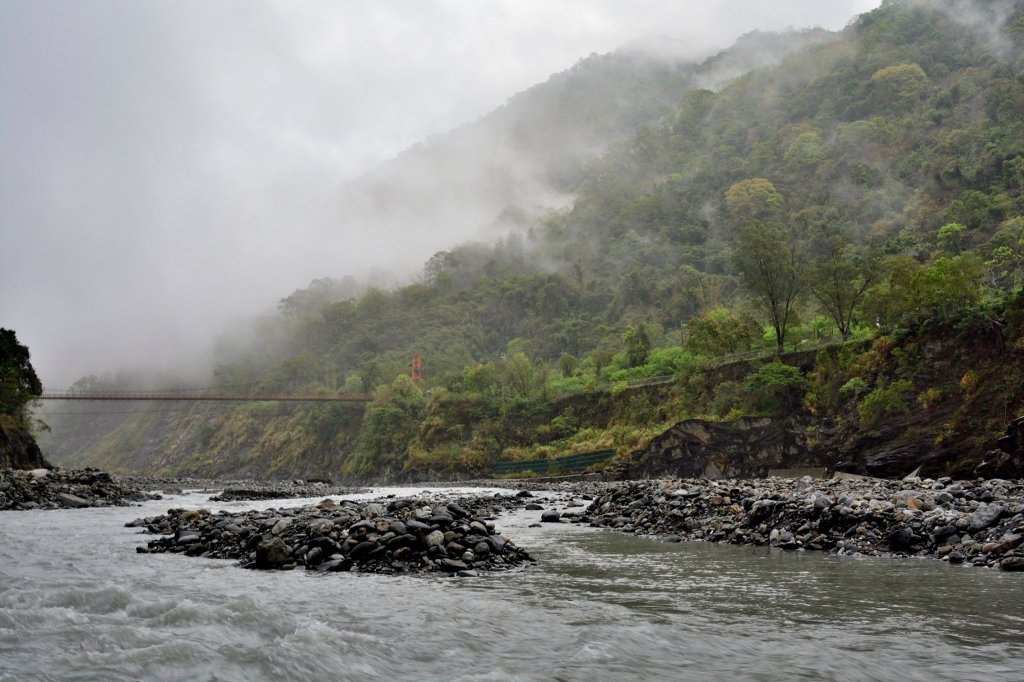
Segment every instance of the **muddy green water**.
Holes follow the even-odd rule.
[[[238,509],[298,505],[300,501],[212,504],[199,494],[125,508],[37,512],[0,512],[0,680],[668,680],[1024,680],[1024,576],[931,561],[852,558],[696,543],[666,544],[616,533],[560,524],[529,529],[541,512],[521,512],[498,520],[500,530],[533,553],[540,563],[523,571],[472,579],[244,571],[227,562],[133,552],[147,538],[122,525],[135,517],[161,513],[170,506]]]

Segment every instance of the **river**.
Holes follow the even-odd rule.
[[[522,511],[498,519],[498,528],[538,558],[538,564],[521,571],[475,578],[425,577],[247,571],[224,561],[134,553],[148,538],[123,524],[135,518],[163,513],[168,507],[245,509],[303,504],[303,500],[251,503],[209,503],[205,494],[194,493],[133,507],[54,511],[0,512],[0,680],[655,680],[1024,680],[1024,585],[1021,574],[952,566],[938,561],[859,558],[700,543],[667,543],[562,523],[530,528],[541,512]]]

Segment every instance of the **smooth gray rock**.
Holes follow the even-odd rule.
[[[418,520],[413,519],[409,519],[404,522],[405,526],[409,532],[414,533],[418,531],[423,531],[425,532],[430,530],[430,526]]]
[[[467,570],[468,566],[463,561],[452,559],[445,558],[438,560],[437,565],[441,570],[452,573]]]
[[[315,547],[308,551],[305,556],[305,562],[307,566],[315,566],[322,562],[323,554],[322,548]]]
[[[973,533],[984,529],[994,524],[1003,513],[1004,509],[1001,505],[995,504],[981,503],[977,509],[970,515],[970,521],[969,530]]]
[[[331,559],[331,560],[321,563],[316,568],[316,572],[331,572],[346,571],[350,569],[352,564],[350,559]]]
[[[67,493],[60,493],[56,496],[59,503],[63,506],[76,508],[87,507],[91,506],[91,503],[87,500],[75,495]]]
[[[368,541],[364,541],[355,545],[349,553],[350,558],[357,561],[369,555],[371,551],[375,550],[378,546],[376,543]]]
[[[350,534],[360,534],[376,530],[376,525],[372,520],[364,519],[351,525],[348,530]]]
[[[891,547],[898,551],[903,551],[909,549],[916,539],[917,539],[911,528],[904,526],[892,529],[889,535],[888,539]]]

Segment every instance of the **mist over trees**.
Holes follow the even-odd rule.
[[[674,375],[727,355],[762,349],[777,353],[829,339],[865,338],[929,319],[948,319],[990,306],[1021,289],[1024,272],[1024,3],[957,3],[891,1],[856,20],[842,33],[747,38],[735,49],[702,64],[671,68],[610,57],[588,59],[457,136],[409,153],[402,168],[423,181],[398,201],[402,218],[415,222],[415,207],[442,190],[431,170],[436,163],[460,163],[469,140],[508,136],[531,152],[549,188],[565,201],[539,209],[508,188],[524,187],[498,154],[481,175],[458,182],[484,182],[507,206],[500,219],[479,218],[502,234],[498,240],[456,244],[424,257],[422,277],[401,287],[371,287],[349,279],[321,279],[281,300],[279,314],[263,320],[255,343],[234,351],[216,370],[214,384],[253,391],[373,393],[348,472],[455,461],[478,464],[503,456],[525,440],[508,425],[551,398]],[[800,378],[776,362],[750,380],[745,404],[739,386],[723,386],[715,411],[726,414],[737,405],[758,409],[793,403]],[[797,46],[773,66],[739,70],[724,84],[711,77],[718,65],[743,63],[743,49],[754,43]],[[577,432],[570,417],[546,427],[551,443]],[[388,186],[369,178],[364,199],[386,203]],[[423,356],[423,382],[409,379],[412,352]],[[631,108],[608,102],[623,96],[639,104]]]

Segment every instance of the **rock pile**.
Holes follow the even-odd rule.
[[[1004,436],[997,441],[998,448],[987,453],[983,462],[976,467],[975,473],[980,476],[991,477],[1019,476],[1024,470],[1024,416],[1020,416],[1012,421],[1008,426]]]
[[[670,541],[686,539],[775,546],[785,549],[812,549],[847,555],[860,554],[935,557],[957,564],[998,567],[1004,570],[1024,570],[1024,481],[987,480],[957,481],[947,478],[906,481],[886,481],[874,479],[813,481],[808,477],[797,479],[636,481],[609,485],[583,512],[562,514],[564,519],[630,533],[654,535]]]
[[[296,481],[264,482],[250,482],[234,484],[224,488],[223,492],[217,496],[211,497],[211,501],[244,501],[278,499],[287,499],[305,497],[316,497],[332,495],[347,495],[366,492],[366,489],[335,486],[330,483],[295,480]]]
[[[107,473],[94,469],[66,470],[55,469],[17,470],[0,470],[0,509],[7,510],[49,509],[110,506],[125,506],[132,502],[139,502],[160,497],[146,494],[137,487],[123,480],[116,480]]]
[[[422,497],[394,499],[365,503],[326,500],[314,506],[235,513],[172,509],[166,515],[136,520],[128,524],[162,536],[137,549],[140,553],[174,552],[194,556],[237,560],[245,568],[286,570],[302,566],[309,570],[390,573],[442,572],[472,577],[480,572],[505,570],[533,561],[528,553],[495,531],[492,513],[521,504],[517,497],[465,498],[454,501]]]

